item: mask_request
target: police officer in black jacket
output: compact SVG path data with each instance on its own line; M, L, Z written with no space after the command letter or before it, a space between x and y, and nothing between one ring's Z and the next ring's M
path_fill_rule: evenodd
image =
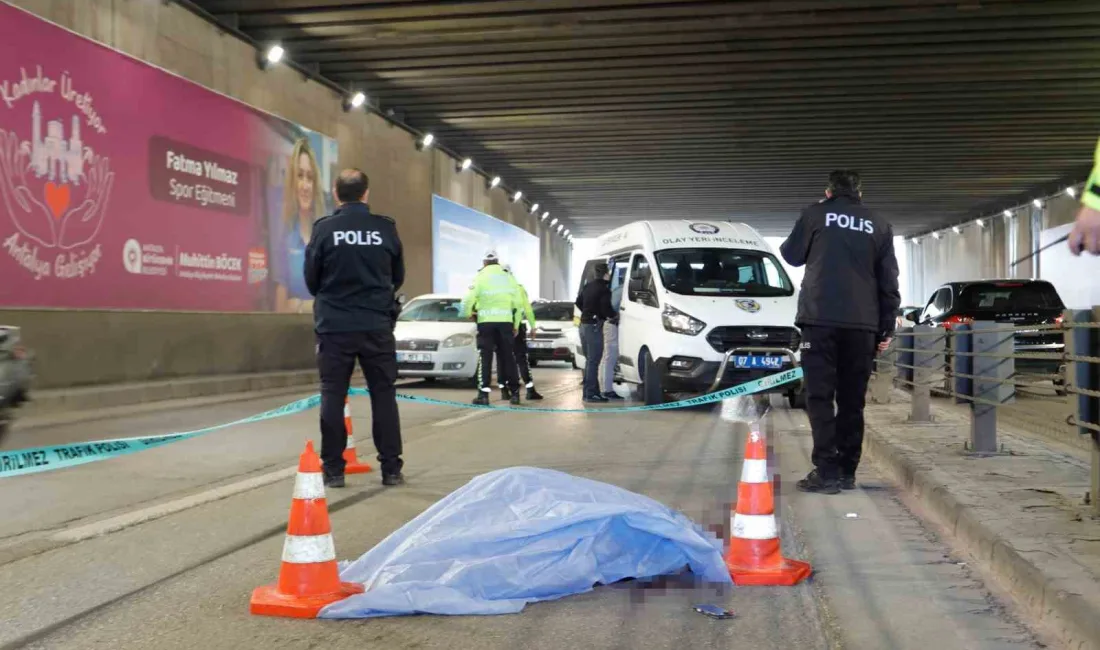
M877 350L886 349L895 328L895 313L899 306L898 266L894 251L892 226L861 203L860 175L849 170L831 173L825 199L804 209L787 240L780 247L781 254L792 267L806 266L796 321L802 332L801 361L804 370L808 412L814 439L812 459L815 469L796 485L802 491L835 494L842 489L853 489L863 441L865 395Z
M304 274L308 289L315 298L314 309L318 364L321 381L321 453L326 487L344 487L346 435L343 409L356 359L362 369L370 392L372 412L372 434L382 472L382 483L388 486L402 483L402 444L395 386L397 371L394 329L396 291L403 283L405 274L402 245L392 218L371 213L367 205L368 178L361 170L351 169L339 173L334 190L339 206L334 213L316 222L305 255Z

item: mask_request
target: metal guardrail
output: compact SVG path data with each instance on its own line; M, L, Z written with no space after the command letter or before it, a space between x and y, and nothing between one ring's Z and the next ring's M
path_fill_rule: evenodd
M1065 311L1061 324L1016 326L990 322L976 322L951 328L921 326L899 330L891 347L878 357L872 387L872 400L885 399L896 384L911 391L910 422L932 423L931 398L933 393L942 394L969 405L971 413L971 432L966 448L975 454L995 454L1001 451L997 438L997 417L1002 409L1013 408L1012 414L1035 426L1050 426L1049 418L1028 418L1029 405L1033 399L1058 399L1071 414L1064 421L1065 425L1076 429L1078 434L1090 437L1092 451L1091 490L1087 496L1096 514L1100 517L1100 306L1090 310ZM1059 330L1063 335L1064 349L1060 351L1032 351L1034 346L1021 342L1017 350L1016 334L1037 334ZM1017 361L1040 362L1057 365L1059 372L1017 372ZM1050 381L1055 395L1043 396L1030 391L1035 381ZM1017 403L1018 388L1024 389L1029 399Z

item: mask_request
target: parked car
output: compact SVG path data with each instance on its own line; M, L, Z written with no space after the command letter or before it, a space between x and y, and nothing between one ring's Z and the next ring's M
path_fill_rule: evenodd
M478 357L476 346L476 323L461 317L462 296L431 294L415 298L405 303L397 318L395 333L399 377L422 378L432 380L440 378L451 379L473 380L476 376Z
M0 325L0 442L9 430L14 418L16 408L29 399L30 387L33 376L30 354L22 344L20 328Z
M1020 280L990 280L948 283L939 288L931 297L919 317L919 323L941 326L947 329L976 321L991 321L1017 326L1061 324L1065 306L1054 286L1045 280ZM1064 351L1064 337L1061 331L1053 329L1021 329L1015 333L1014 349L1018 353L1060 353ZM1062 360L1015 359L1016 374L1060 374L1063 378L1054 380L1055 387L1060 396L1065 394L1064 366Z
M574 347L571 343L571 333L577 331L573 316L574 304L568 301L537 301L531 305L538 326L530 335L527 343L529 363L532 367L543 361L558 361L570 363L576 368Z

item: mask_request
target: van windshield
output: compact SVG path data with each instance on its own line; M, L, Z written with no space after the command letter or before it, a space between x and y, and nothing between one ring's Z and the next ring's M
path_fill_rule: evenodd
M667 290L681 295L730 295L760 297L793 296L793 285L781 265L773 255L765 252L728 249L693 249L662 250L656 253L661 279Z

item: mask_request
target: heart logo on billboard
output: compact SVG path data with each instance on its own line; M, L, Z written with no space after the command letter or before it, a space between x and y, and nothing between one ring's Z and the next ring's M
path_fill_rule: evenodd
M44 187L44 198L55 220L60 218L65 212L69 206L71 198L70 188L68 184L56 184L52 182L47 182Z

